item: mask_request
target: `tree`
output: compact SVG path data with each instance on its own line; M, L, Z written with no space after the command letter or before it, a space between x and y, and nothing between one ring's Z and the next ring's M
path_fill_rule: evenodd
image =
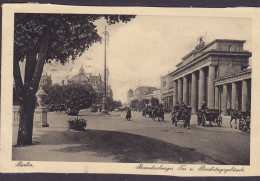
M130 107L134 109L138 108L138 106L139 100L137 99L135 99L131 101L130 106Z
M91 104L92 105L94 97L93 95L94 93L93 89L88 86L80 84L72 84L70 85L66 85L65 88L65 105L68 108L75 110L77 114L77 121L78 119L78 114L81 109L85 109L90 108Z
M136 16L118 15L108 15L66 14L36 14L30 13L26 14L16 13L14 20L14 48L13 71L15 86L20 101L20 116L18 134L17 145L28 145L32 144L33 120L35 105L36 93L38 89L40 80L45 63L51 63L51 60L55 60L63 65L70 60L74 60L96 42L100 42L102 38L98 35L96 27L94 23L97 19L105 18L109 25L121 22L126 23ZM22 62L26 60L24 82L22 80L19 62Z
M48 86L44 86L43 89L45 91L46 95L44 99L44 103L48 105L58 105L65 104L65 99L66 101L65 95L66 97L65 92L65 87L64 85L54 84L55 85Z
M159 99L152 97L151 100L151 105L154 106L158 106L159 104Z
M147 104L149 104L149 99L141 99L143 100L139 101L138 106L139 111L140 110L144 109Z
M120 101L115 101L114 99L114 109L117 108L122 107L122 102Z
M112 111L114 108L114 103L112 98L111 97L107 97L106 100L107 109L110 111Z

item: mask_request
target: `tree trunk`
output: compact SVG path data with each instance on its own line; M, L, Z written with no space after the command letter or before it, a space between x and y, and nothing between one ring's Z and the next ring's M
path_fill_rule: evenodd
M33 125L34 109L35 110L36 93L38 90L39 84L41 77L46 57L50 34L48 33L50 33L49 28L48 30L41 38L39 44L39 55L37 61L35 57L31 56L27 56L26 58L29 58L28 63L26 66L26 71L31 71L34 69L34 73L24 73L27 75L25 84L20 86L21 82L21 76L19 68L19 65L16 61L14 64L15 69L14 74L15 81L16 85L21 91L17 91L20 93L20 97L22 100L20 107L20 115L18 135L17 141L17 145L22 146L27 145L31 145L32 143ZM35 59L36 63L33 63L31 59ZM34 55L37 56L36 52Z
M19 128L18 132L17 145L22 146L27 145L31 145L32 143L33 125L33 121L35 105L35 96L32 91L25 97L23 97L23 101L24 100L20 106L20 115Z

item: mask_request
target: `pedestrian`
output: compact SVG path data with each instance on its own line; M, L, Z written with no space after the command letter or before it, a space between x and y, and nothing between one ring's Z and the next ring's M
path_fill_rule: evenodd
M131 110L132 109L128 108L126 116L127 121L130 121L131 119Z

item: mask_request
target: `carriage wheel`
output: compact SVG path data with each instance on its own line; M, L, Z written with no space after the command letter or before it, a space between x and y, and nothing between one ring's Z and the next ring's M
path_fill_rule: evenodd
M189 128L190 131L190 126L191 116L189 116L187 120L187 124Z
M171 118L172 122L172 126L173 124L174 126L175 116L172 116L172 120Z
M217 121L217 126L220 127L222 126L222 116L220 115Z
M243 126L241 118L239 121L239 130L242 131L243 130Z
M205 127L206 123L206 117L203 113L202 115L202 126Z
M246 128L246 126L247 125L243 124L247 122L243 119L245 118L241 118L239 121L239 130L240 130L244 132L245 132Z
M197 119L198 125L202 125L201 124L202 120L201 122L201 117L198 116Z
M177 128L177 123L178 119L177 121L177 116L175 116L175 125Z

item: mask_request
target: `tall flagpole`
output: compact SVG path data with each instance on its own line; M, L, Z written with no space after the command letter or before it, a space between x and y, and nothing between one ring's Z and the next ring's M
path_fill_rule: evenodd
M106 29L106 25L105 27L105 31L104 33L105 37L105 41L104 56L104 91L103 96L102 111L103 113L107 113L106 96L107 98L107 82L106 78L107 80L106 75L106 40L108 31L107 33Z

